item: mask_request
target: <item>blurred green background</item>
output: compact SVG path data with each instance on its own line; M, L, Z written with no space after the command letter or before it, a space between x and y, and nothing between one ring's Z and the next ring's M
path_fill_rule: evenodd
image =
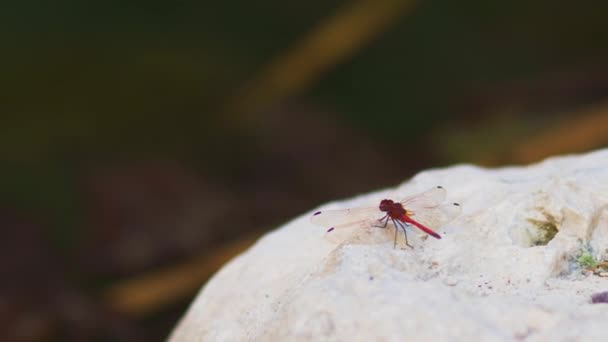
M0 57L0 223L5 235L0 241L0 337L3 341L92 340L160 341L166 337L200 287L221 264L251 244L261 234L323 202L397 184L424 168L469 162L489 166L538 161L550 155L588 151L608 145L608 3L592 1L577 2L531 1L490 2L481 0L449 1L246 1L58 1L33 1L7 1L0 5L2 53Z

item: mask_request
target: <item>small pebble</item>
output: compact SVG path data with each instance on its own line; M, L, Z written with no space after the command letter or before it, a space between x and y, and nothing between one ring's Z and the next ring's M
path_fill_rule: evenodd
M599 275L601 277L608 277L608 272L600 272Z
M604 292L597 293L592 295L591 298L591 302L595 304L598 303L608 303L608 291L604 291Z
M444 278L443 282L445 283L443 284L450 286L454 286L458 284L458 279L454 277L450 276L449 276L445 278Z

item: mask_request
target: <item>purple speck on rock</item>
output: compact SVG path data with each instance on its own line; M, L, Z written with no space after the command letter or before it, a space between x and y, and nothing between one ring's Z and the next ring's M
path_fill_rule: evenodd
M330 232L334 230L335 228L336 227L332 227L328 229L327 232Z
M316 212L312 215L314 216L318 215L322 212L320 211Z
M605 292L596 293L591 296L591 299L592 303L596 304L599 303L608 303L608 291L603 291Z

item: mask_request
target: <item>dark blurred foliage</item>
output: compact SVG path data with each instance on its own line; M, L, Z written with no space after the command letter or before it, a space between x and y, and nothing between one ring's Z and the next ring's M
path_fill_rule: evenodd
M222 249L238 238L250 239L321 203L398 183L422 169L459 162L476 162L492 165L533 161L552 153L576 152L608 145L606 138L591 139L583 130L606 123L608 84L608 2L509 1L423 1L401 9L397 19L326 68L311 67L313 74L290 92L270 92L269 103L258 108L241 101L240 90L266 76L268 68L285 60L301 41L357 2L344 1L240 1L236 2L66 1L9 1L0 5L1 38L0 223L5 234L0 243L0 335L1 340L163 340L207 276L242 247ZM149 307L117 300L126 281L139 278L135 292L147 292L149 275L161 270L183 274L202 264L207 265L191 286L174 276L163 276L162 289L178 288L174 294ZM562 128L579 127L582 142L556 146L550 138ZM597 121L584 121L590 112Z

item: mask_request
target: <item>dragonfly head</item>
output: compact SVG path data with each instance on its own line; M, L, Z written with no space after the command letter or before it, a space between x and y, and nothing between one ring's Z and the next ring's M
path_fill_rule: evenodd
M393 208L395 202L389 199L385 199L380 202L379 209L384 212L388 212L389 211Z

